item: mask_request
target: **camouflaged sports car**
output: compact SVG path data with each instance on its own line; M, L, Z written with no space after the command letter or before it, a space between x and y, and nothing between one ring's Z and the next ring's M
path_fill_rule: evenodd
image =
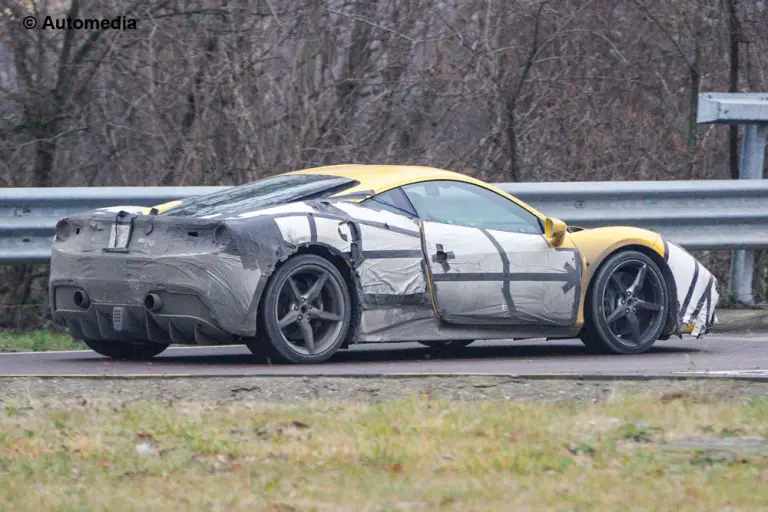
M82 340L97 353L116 358L145 359L157 355L172 343L197 345L244 343L255 353L274 361L308 363L324 361L349 344L416 341L429 346L463 347L479 339L580 338L588 348L603 353L636 354L673 335L702 335L713 326L718 295L714 277L686 251L650 231L631 227L571 228L488 184L455 172L421 167L365 165L341 165L297 171L152 208L118 207L96 210L62 219L57 225L51 262L50 295L54 317L66 321L73 337Z

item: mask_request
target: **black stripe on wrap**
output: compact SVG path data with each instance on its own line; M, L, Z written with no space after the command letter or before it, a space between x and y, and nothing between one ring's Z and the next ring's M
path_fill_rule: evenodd
M401 249L403 250L394 249L392 250L370 250L362 251L363 257L367 259L384 259L407 258L423 258L423 254L421 250L415 250Z
M502 262L502 270L505 277L502 287L502 293L508 310L510 314L516 311L516 308L511 294L510 285L510 281L508 278L510 275L510 262L506 253L506 252L495 238L485 229L481 228L480 230L489 240L493 245L499 254Z
M708 296L706 304L706 311L705 328L702 330L700 335L708 332L711 327L710 320L711 315L712 317L711 305L712 307L712 291L710 286L707 294Z
M566 273L511 273L508 275L501 273L457 273L453 274L438 274L432 276L433 281L438 281L451 282L449 281L464 282L501 281L506 280L518 282L538 282L567 281L569 278Z
M316 221L313 214L309 213L307 216L309 224L310 232L310 239L311 243L316 243L318 239L317 236L317 228Z
M695 268L692 280L687 292L685 298L681 307L681 317L684 321L685 314L690 304L694 290L698 280L699 272L699 263L695 261Z
M360 225L367 225L373 227L416 238L420 238L419 232L402 228L384 223L357 219L350 216L345 216L322 213L313 213L312 215L316 218L330 219L333 220L353 222ZM294 217L307 217L307 212L287 212L285 213L275 214L255 215L252 217L228 219L228 220L247 221L256 217L276 219Z
M705 301L711 300L711 291L713 284L714 280L714 276L711 276L705 289L705 290L697 304L697 305L693 312L691 318L692 322L698 315L703 307Z

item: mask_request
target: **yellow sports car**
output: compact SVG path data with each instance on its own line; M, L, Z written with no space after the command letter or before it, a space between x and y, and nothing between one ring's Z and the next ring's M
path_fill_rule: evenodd
M114 358L147 359L160 353L170 344L245 344L254 352L276 362L309 363L324 361L349 344L416 341L429 346L463 347L478 339L579 338L592 350L605 353L638 354L671 335L701 335L713 327L718 296L715 278L687 252L650 231L628 226L581 230L549 217L491 185L459 173L423 167L372 165L340 165L297 171L152 208L118 207L95 210L60 220L56 228L50 272L50 294L54 317L67 321L71 334L99 353Z

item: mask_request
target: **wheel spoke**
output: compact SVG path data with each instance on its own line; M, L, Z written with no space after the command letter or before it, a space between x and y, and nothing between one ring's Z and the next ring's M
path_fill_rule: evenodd
M632 334L631 341L639 342L641 336L640 325L637 316L633 314L627 316L627 320L629 324L631 331L631 336Z
M294 277L289 277L287 280L292 294L294 299L297 301L301 298L301 294L296 283L293 278Z
M316 309L311 311L311 315L313 319L317 319L336 323L341 321L341 316L337 314L327 311Z
M635 304L636 308L652 311L662 311L662 306L654 303L642 300L638 300Z
M617 273L613 273L610 277L610 281L616 289L616 290L619 294L623 295L625 291L625 286L623 282L621 280Z
M278 325L280 329L282 329L296 322L298 318L299 312L292 309L284 316L278 320Z
M320 294L325 284L328 277L328 272L322 272L312 286L307 292L305 297L307 301L311 302L317 298Z
M306 344L308 350L310 354L314 354L315 352L314 337L313 333L312 328L309 322L305 320L298 323L303 338Z
M647 270L647 265L643 264L640 268L636 277L634 281L631 286L627 289L628 295L634 295L640 287L641 288L644 282Z
M626 311L625 308L620 306L609 315L606 319L606 321L609 325L626 315Z

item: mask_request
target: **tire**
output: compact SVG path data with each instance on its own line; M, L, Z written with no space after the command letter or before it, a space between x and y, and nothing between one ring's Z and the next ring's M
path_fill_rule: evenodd
M593 352L611 354L638 354L647 351L661 336L667 321L669 298L669 293L666 282L661 271L655 262L645 254L635 251L623 251L610 256L593 277L585 305L585 324L581 334L581 341Z
M259 357L267 356L271 362L303 364L323 362L332 357L344 342L350 325L352 305L347 283L337 268L327 260L315 255L300 255L292 258L278 268L271 278L263 296L259 319L260 331L258 338L248 341L247 345L253 354Z
M449 340L447 341L418 341L418 343L427 347L435 349L454 350L463 348L473 343L476 340Z
M116 359L137 361L148 360L159 354L168 348L169 344L156 343L152 342L128 342L105 340L82 340L86 345L98 354L111 358Z

